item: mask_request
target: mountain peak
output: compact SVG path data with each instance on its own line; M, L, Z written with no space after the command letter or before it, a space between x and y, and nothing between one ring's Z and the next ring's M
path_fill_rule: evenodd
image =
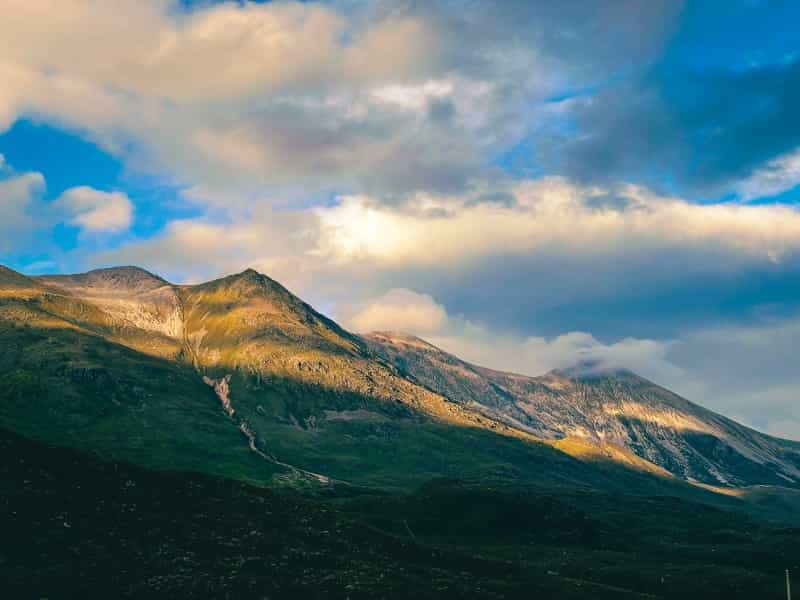
M54 275L39 276L35 278L58 288L91 295L100 294L104 295L137 294L149 292L170 285L166 280L139 267L133 266L120 266L96 269L82 274Z
M225 337L233 336L241 346L242 340L280 340L283 345L294 344L297 350L332 345L352 351L362 346L360 339L345 331L332 321L318 312L278 282L249 267L242 272L208 282L181 288L186 310L186 319L189 332L205 331L206 341L213 340L222 344Z
M267 295L281 298L285 301L301 303L292 293L278 282L266 275L259 272L252 268L248 268L241 272L219 278L192 286L186 286L191 289L199 289L222 291L244 298L255 296Z

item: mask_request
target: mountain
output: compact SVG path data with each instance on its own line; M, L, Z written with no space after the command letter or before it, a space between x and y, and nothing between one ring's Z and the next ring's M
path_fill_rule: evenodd
M0 268L0 349L0 530L12 532L0 542L0 578L9 597L404 597L531 597L749 597L762 590L780 591L774 565L791 568L800 497L793 473L798 445L759 434L692 404L628 372L601 373L589 366L531 378L474 367L414 337L398 334L352 335L273 280L252 270L198 285L175 285L134 266L66 276L31 277Z
M800 487L800 445L759 433L691 402L629 371L606 371L586 364L536 377L500 372L472 365L418 338L400 333L381 332L364 336L370 349L425 386L475 411L543 439L558 440L557 446L576 438L592 444L607 443L622 447L686 480L721 486L776 485Z
M436 476L507 472L532 480L612 485L615 478L532 438L529 434L472 412L400 375L394 367L372 354L362 339L341 329L269 278L251 271L196 286L176 286L133 266L67 276L29 277L4 269L0 289L0 354L0 426L34 439L89 450L109 459L125 460L148 467L199 471L260 483L309 487L351 486L414 487ZM661 483L647 478L638 484L643 489ZM640 460L639 471L649 473L652 466ZM622 482L629 476L627 467L618 476Z
M28 277L8 269L0 270L0 343L8 350L0 358L0 426L39 440L95 451L101 456L151 467L199 471L264 484L288 484L312 489L355 488L411 489L436 477L499 478L548 485L622 489L692 496L707 492L683 484L681 480L728 486L764 484L798 485L798 447L749 430L692 404L630 373L604 374L553 373L535 379L474 367L411 336L374 335L362 337L349 333L268 277L252 270L198 285L176 285L136 267L118 267L76 275Z

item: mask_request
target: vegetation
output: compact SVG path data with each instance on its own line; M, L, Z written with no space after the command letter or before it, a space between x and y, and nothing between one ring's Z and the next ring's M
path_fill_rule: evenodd
M75 451L55 448L0 430L0 529L0 574L5 598L396 598L401 597L526 598L781 598L782 568L798 568L794 545L800 530L756 524L731 513L667 497L643 497L448 480L435 481L410 494L376 494L316 500L205 475L149 470Z

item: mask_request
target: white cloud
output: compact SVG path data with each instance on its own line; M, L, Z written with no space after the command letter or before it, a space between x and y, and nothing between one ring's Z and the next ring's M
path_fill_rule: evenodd
M31 234L47 225L47 220L41 218L42 204L42 199L45 189L45 179L40 173L33 172L17 174L12 171L4 178L0 178L0 252L9 253L29 243Z
M400 143L394 136L409 129L408 119L396 120L370 100L372 88L425 77L438 70L439 39L432 24L408 11L354 16L327 4L296 2L222 4L184 11L169 1L140 2L133 0L66 2L13 0L0 8L0 36L6 47L0 61L0 131L20 116L32 114L76 131L126 159L137 168L161 171L186 182L251 189L288 182L307 184L316 177L326 185L339 185L341 178L367 176L379 181L380 159L411 149L410 142ZM365 107L361 113L350 108L356 103ZM366 160L371 168L357 167Z
M778 157L770 161L765 165L755 170L751 175L736 186L737 191L741 199L745 201L756 198L773 196L789 190L800 184L800 148Z
M345 318L345 323L355 331L363 333L374 331L400 331L420 335L434 334L442 330L447 324L448 317L444 308L428 295L418 293L405 289L392 289L382 296L364 303L353 315Z
M64 211L68 214L67 218L69 223L79 227L86 232L118 232L126 230L130 227L132 218L133 206L126 194L119 192L105 192L85 186L67 189L55 202L53 207Z
M345 196L328 209L272 210L270 201L236 204L226 195L196 187L186 193L195 202L206 201L224 213L222 221L207 217L175 221L156 237L101 255L102 261L143 262L155 269L193 277L212 276L250 265L258 266L310 297L341 304L379 296L393 287L406 287L434 297L463 298L479 293L484 312L497 305L505 308L496 314L518 315L548 307L573 306L578 301L607 301L636 287L642 300L699 279L712 291L714 285L727 285L755 269L768 272L792 271L800 252L800 213L786 206L694 205L681 199L660 197L641 188L626 186L616 188L582 187L561 179L546 178L498 188L481 188L471 195L446 197L421 194L393 207L366 196ZM472 320L482 320L483 315L468 314ZM525 317L519 325L525 327L532 317ZM481 200L501 196L502 202ZM504 274L508 277L500 282L492 279Z
M4 5L1 32L9 50L4 58L35 68L45 66L100 84L137 94L164 97L174 100L196 102L260 92L276 93L302 86L326 84L339 81L369 81L414 74L422 60L430 60L436 49L435 37L425 22L410 16L389 16L362 29L353 27L345 15L329 5L288 1L268 4L226 3L187 12L176 9L173 2L128 0L73 2L11 0Z
M776 262L786 253L800 249L800 212L786 206L697 205L678 198L661 197L639 187L622 185L616 188L582 187L560 178L545 178L520 184L507 190L514 204L476 203L470 198L418 196L404 206L392 207L365 196L344 197L337 207L318 210L324 231L316 254L333 262L370 261L382 266L451 264L468 262L490 255L529 254L557 249L564 255L604 257L629 253L629 249L644 253L658 247L694 248L711 246Z
M443 313L424 333L397 327L393 329L418 334L437 346L469 362L486 367L533 376L541 375L552 370L584 365L603 370L612 369L629 369L658 381L672 380L685 375L684 370L669 361L667 355L674 341L629 338L625 338L606 343L600 341L588 332L574 331L551 337L535 336L526 337L515 333L495 329L488 325L467 320L460 316L449 316L441 306L428 296L423 296Z

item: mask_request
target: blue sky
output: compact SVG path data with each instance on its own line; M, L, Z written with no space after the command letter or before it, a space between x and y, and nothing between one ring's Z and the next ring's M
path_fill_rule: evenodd
M793 23L800 22L798 3L758 1L681 3L638 0L608 3L489 1L174 2L170 0L62 3L55 7L30 0L1 8L0 35L8 49L0 59L0 262L27 273L68 272L121 263L137 263L176 281L193 281L251 267L267 272L350 327L408 329L489 366L533 373L566 365L578 355L635 369L707 405L776 434L800 437L799 377L785 359L800 328L800 48Z

